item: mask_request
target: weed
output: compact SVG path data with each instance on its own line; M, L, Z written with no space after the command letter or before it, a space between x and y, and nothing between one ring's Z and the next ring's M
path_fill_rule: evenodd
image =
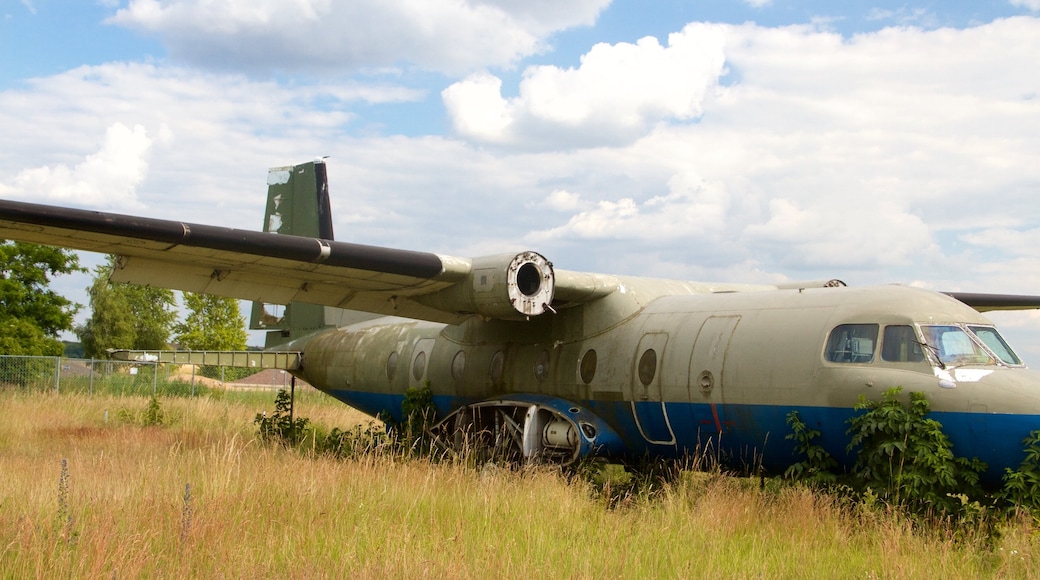
M576 479L584 482L590 488L593 498L603 502L610 508L621 508L655 500L665 491L681 482L685 483L697 479L688 474L703 472L688 468L698 462L689 459L683 460L673 460L648 457L631 465L608 463L595 458L584 459L563 470L572 481Z
M804 481L812 485L829 486L837 483L837 475L835 471L838 467L838 462L821 446L814 442L822 433L818 430L809 428L801 419L797 411L792 410L786 417L787 423L793 431L784 438L795 441L795 452L805 457L802 461L794 463L787 468L784 473L784 478Z
M275 412L269 417L264 413L258 413L253 422L258 425L260 438L265 441L275 441L289 447L294 447L303 440L304 430L308 423L308 418L294 418L292 414L292 400L288 391L283 389L278 392L275 401Z
M410 388L405 391L404 398L401 405L402 409L402 418L401 422L385 421L391 440L402 450L414 456L424 457L431 455L434 440L431 430L437 419L437 410L433 402L432 391L428 381L424 386Z
M66 458L61 459L61 468L58 487L58 498L57 524L59 528L59 537L68 544L74 543L75 539L73 532L73 517L70 510L69 501L69 477L68 462Z
M373 453L380 449L386 448L388 440L385 428L373 422L369 422L367 426L357 425L354 429L344 430L335 427L328 433L322 433L323 429L314 425L310 427L313 451L317 454L342 459L358 457Z
M167 422L167 418L157 397L153 396L150 400L143 418L143 424L146 426L162 426Z
M847 433L851 436L848 451L859 450L852 472L854 485L860 489L871 489L880 497L895 504L904 504L916 510L936 510L946 513L956 513L964 504L953 494L965 494L970 497L982 496L978 477L985 469L985 464L977 459L958 458L953 454L952 445L938 421L926 418L930 407L923 393L909 392L909 405L900 402L900 386L885 391L880 401L873 401L861 396L855 408L863 412L850 418Z
M1023 441L1024 445L1025 457L1017 470L1006 469L1003 479L1004 485L999 497L1003 501L1032 514L1034 518L1040 519L1040 431L1034 429Z
M190 483L186 483L183 497L183 501L181 514L180 535L180 546L183 553L186 549L191 530L193 514L192 500Z

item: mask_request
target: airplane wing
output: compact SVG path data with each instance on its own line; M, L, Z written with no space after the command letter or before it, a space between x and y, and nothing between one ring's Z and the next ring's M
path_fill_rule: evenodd
M243 230L11 201L0 200L0 238L109 254L118 256L112 280L231 297L273 304L308 303L455 324L471 316L521 320L552 309L554 298L566 303L578 303L609 294L615 286L610 277L553 271L552 264L534 252L469 259L290 235Z
M1040 296L995 294L958 292L943 292L980 312L999 310L1017 310L1040 309Z

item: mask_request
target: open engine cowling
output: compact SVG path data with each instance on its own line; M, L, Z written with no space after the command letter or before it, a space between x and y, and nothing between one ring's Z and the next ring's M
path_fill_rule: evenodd
M436 294L416 297L416 301L460 314L476 314L490 318L509 320L520 320L541 315L550 310L555 291L555 277L552 264L543 256L531 250L516 254L495 255L473 259L468 279Z
M515 255L506 268L506 291L508 303L512 311L525 316L538 316L548 310L553 299L555 282L552 264L538 253L529 251ZM488 315L498 314L497 302L495 306Z
M586 408L563 399L541 395L515 393L505 398L487 400L460 407L436 424L432 429L437 441L446 448L462 453L487 453L489 458L523 462L540 462L567 465L591 453L622 454L627 449L618 435L606 422Z

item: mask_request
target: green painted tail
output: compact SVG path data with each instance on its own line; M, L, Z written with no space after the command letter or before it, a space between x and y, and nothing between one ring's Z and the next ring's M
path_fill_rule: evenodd
M333 240L333 232L325 161L320 159L315 161L293 166L273 168L269 170L268 181L269 188L263 231ZM298 338L345 322L344 310L318 305L301 303L291 303L284 306L253 302L250 320L250 330L267 330L265 348L272 348Z

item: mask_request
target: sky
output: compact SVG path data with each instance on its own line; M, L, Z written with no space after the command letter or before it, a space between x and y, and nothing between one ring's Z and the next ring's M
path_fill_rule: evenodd
M851 285L899 283L940 290L1040 295L1040 0L831 2L812 1L456 0L0 0L0 197L247 229L261 229L268 168L327 156L336 238L345 241L470 257L517 250L537 250L562 269L706 281L759 283L838 278ZM1040 313L993 313L992 317L1027 361L1040 366ZM85 306L90 275L62 277L53 287Z

